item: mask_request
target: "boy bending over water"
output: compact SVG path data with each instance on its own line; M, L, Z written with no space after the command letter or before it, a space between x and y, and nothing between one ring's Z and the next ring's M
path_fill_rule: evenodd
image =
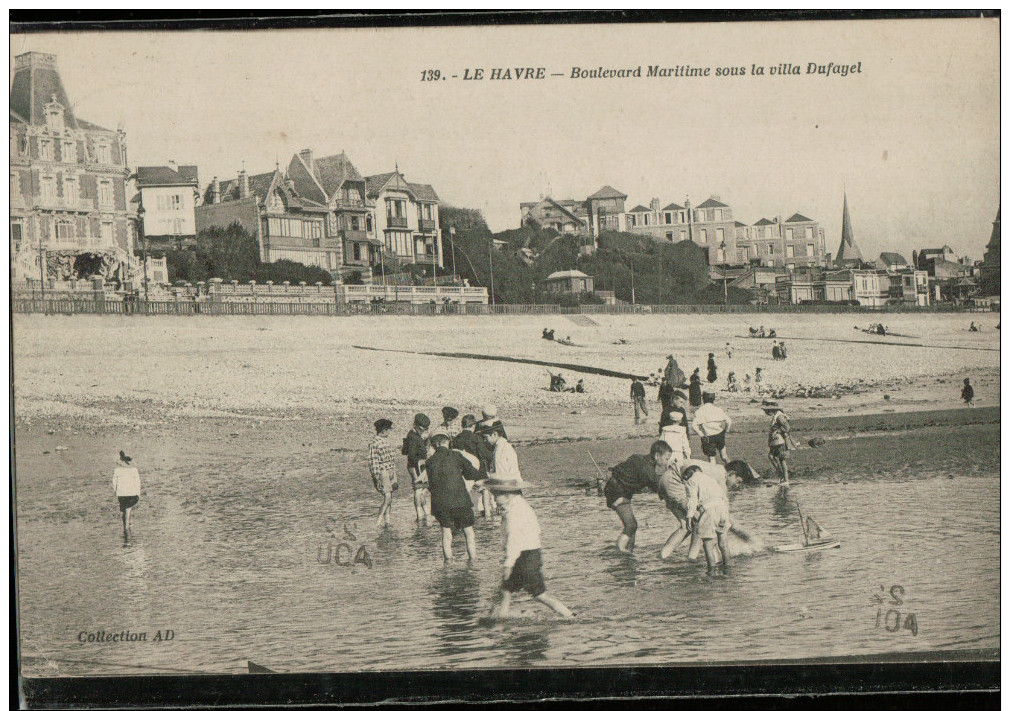
M638 523L632 508L631 501L634 494L647 490L654 492L658 491L660 477L667 469L674 449L664 440L657 440L652 444L649 455L635 455L610 469L611 473L603 489L608 507L614 510L620 518L623 529L617 540L617 546L620 551L626 553L633 553Z

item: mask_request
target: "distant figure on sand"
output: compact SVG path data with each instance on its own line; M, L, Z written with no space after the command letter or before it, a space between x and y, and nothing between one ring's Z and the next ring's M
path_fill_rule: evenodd
M680 474L686 485L688 500L687 514L688 526L697 533L703 544L709 575L717 574L717 565L715 547L717 543L722 558L722 572L726 572L729 566L730 556L726 537L731 527L729 504L724 488L713 479L701 474L701 466L693 465L685 468Z
M699 407L702 403L701 395L702 391L700 373L700 369L696 368L692 374L690 379L689 392L689 403L691 407Z
M693 428L701 438L703 454L708 457L713 464L718 456L724 465L729 461L726 452L726 436L732 424L732 420L722 409L715 405L715 393L705 392L703 396L703 405L694 413Z
M734 372L731 371L728 375L727 380L726 387L727 391L733 393L738 392L739 386Z
M428 525L430 513L429 506L429 487L425 462L427 455L427 437L430 419L422 413L417 413L414 419L412 428L404 439L402 444L401 453L407 456L407 468L412 484L416 518L417 522Z
M498 603L492 606L491 617L508 617L513 594L524 589L531 597L564 617L572 617L573 613L559 600L547 592L542 570L540 527L536 514L522 495L522 481L508 480L494 478L488 482L487 487L494 495L503 512L503 531L505 554L503 580Z
M641 419L647 418L649 413L645 403L645 390L640 378L635 377L631 385L630 392L630 396L633 403L634 410L635 424L639 423Z
M761 394L762 388L763 376L761 367L757 367L755 371L754 379L754 383L755 393L759 395Z
M368 445L368 464L374 487L378 493L382 494L383 500L378 513L376 524L390 526L390 510L393 492L398 489L398 483L395 471L395 455L388 443L388 437L394 423L387 419L379 419L374 423L375 435Z
M710 384L715 383L718 379L718 378L716 365L713 352L708 354L707 369L707 379Z
M961 393L961 398L965 401L966 406L973 407L974 391L969 378L965 378L963 382L963 387Z
M768 439L769 453L768 457L780 479L780 483L789 487L789 472L788 465L789 451L795 447L790 432L790 421L776 401L766 401L761 405L766 415L772 415Z
M972 321L970 326L969 331L975 332L980 331L980 327L976 325L974 321Z
M542 338L548 340L554 340L554 331L544 328L542 334Z
M132 459L121 450L119 454L119 466L115 467L112 480L112 484L117 496L122 519L124 541L128 539L131 528L132 508L138 504L141 491L141 486L138 468L132 466Z
M473 530L474 516L472 503L464 479L475 481L484 477L460 452L449 449L450 439L444 432L438 432L431 437L430 444L431 453L427 461L427 467L431 497L431 511L442 528L442 547L444 562L448 563L452 558L453 530L463 529L468 557L472 561L476 559L475 539Z
M664 372L664 378L673 388L683 387L686 379L684 373L679 367L673 355L668 355L668 362Z
M779 360L783 359L782 353L779 344L775 342L772 347L772 354L773 360Z
M610 469L611 474L604 487L607 506L616 512L621 521L623 529L617 540L617 549L624 553L632 553L635 545L635 538L638 526L631 503L633 495L647 490L658 493L659 479L668 467L673 450L668 443L662 440L656 440L651 446L649 455L634 455Z
M734 350L732 346L728 341L726 344L726 353L727 359L732 359Z

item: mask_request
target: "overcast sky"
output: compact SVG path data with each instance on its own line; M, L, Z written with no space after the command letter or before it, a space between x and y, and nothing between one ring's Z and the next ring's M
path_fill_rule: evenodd
M201 182L234 176L244 163L251 173L266 172L304 147L322 156L344 150L363 174L387 172L397 163L408 180L433 184L445 204L481 208L494 231L519 225L519 203L543 196L582 198L608 183L629 195L628 208L657 197L664 203L719 195L742 223L797 212L822 222L832 254L840 238L843 190L847 190L856 240L865 257L947 243L961 254L981 259L999 203L999 24L995 19L885 21L268 31L237 33L198 32L13 35L10 57L32 50L57 54L63 80L79 118L126 131L131 167L177 162L198 164ZM622 68L653 65L711 67L711 77L570 80L571 68ZM536 66L565 76L538 81L461 81L465 69ZM862 72L845 77L806 74L808 63L861 64ZM751 65L776 66L782 62L801 66L801 76L751 76ZM747 76L715 77L718 67L747 67ZM421 82L424 69L439 69L447 80Z

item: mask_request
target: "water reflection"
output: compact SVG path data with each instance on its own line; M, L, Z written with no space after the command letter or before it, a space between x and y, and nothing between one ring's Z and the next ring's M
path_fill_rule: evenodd
M443 654L450 655L459 651L460 643L466 641L475 625L475 621L480 611L481 601L479 578L473 566L466 564L464 568L455 569L447 568L434 573L430 591L433 599L432 612L438 623L436 634Z
M609 558L610 562L605 569L619 585L624 586L633 587L637 585L638 571L638 563L635 556L622 553L610 548L605 555ZM645 553L641 551L637 555L644 555Z

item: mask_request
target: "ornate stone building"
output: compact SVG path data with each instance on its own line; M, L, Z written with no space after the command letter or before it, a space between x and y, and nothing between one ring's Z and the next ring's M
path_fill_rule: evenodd
M44 275L48 282L100 275L113 282L126 283L137 279L138 262L132 251L133 231L127 214L126 181L129 174L124 132L101 127L78 118L61 80L55 55L31 52L16 56L10 95L10 230L12 281L38 280Z

